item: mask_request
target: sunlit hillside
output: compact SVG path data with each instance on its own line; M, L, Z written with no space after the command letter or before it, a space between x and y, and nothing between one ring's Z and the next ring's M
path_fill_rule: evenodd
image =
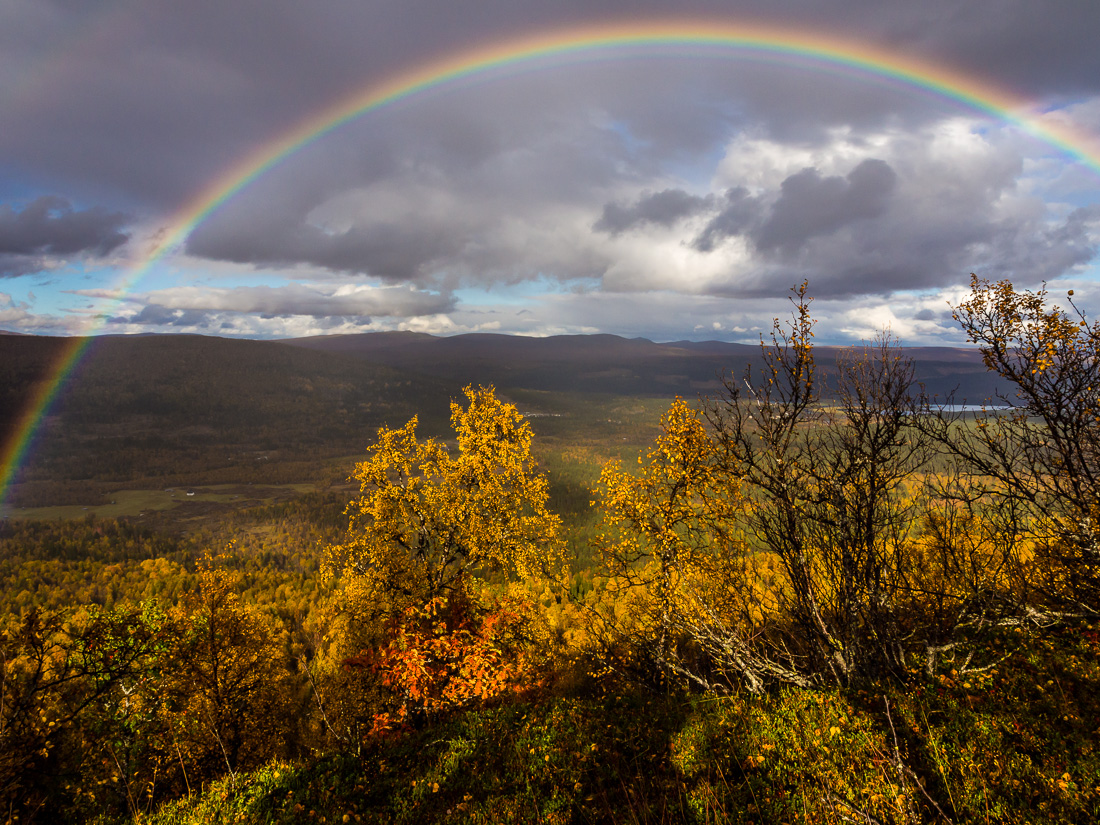
M1098 328L1075 321L1034 294L976 280L959 316L977 351L907 351L886 340L843 351L815 346L807 297L751 357L707 383L700 377L730 355L726 347L604 338L533 341L405 336L284 343L184 337L99 340L60 397L0 525L0 794L8 821L197 822L1088 822L1100 814L1100 773L1094 720L1100 711L1100 583L1094 546ZM10 337L6 392L18 404L48 372L57 341ZM1003 389L1019 407L962 413L929 400L927 378ZM706 396L675 397L695 380L708 387ZM983 356L996 375L969 378Z

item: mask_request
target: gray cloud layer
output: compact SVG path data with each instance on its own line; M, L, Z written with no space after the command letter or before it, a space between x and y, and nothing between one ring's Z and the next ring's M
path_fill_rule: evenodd
M379 109L290 155L208 215L186 242L187 266L239 273L243 267L277 279L392 287L385 299L287 286L158 294L125 322L183 326L217 323L222 314L405 319L454 312L463 287L494 289L532 283L624 293L661 289L697 296L782 296L790 285L809 277L818 295L855 296L949 287L973 269L1027 283L1074 274L1095 259L1100 232L1095 180L1074 167L1060 179L1043 164L1071 166L1003 122L917 87L806 61L669 49L643 56L622 52L614 60L564 58L487 72ZM0 205L0 225L0 275L15 276L116 254L132 236L146 242L181 205L261 146L336 100L444 55L559 27L668 18L664 0L571 0L550 4L492 0L365 2L274 0L157 0L85 4L46 0L13 0L0 8ZM1053 106L1100 101L1100 19L1092 3L1075 0L926 0L686 0L673 17L757 22L879 47Z
M887 163L876 158L863 161L844 178L836 176L824 177L815 169L805 169L785 180L769 217L754 236L756 248L765 252L776 250L793 253L801 249L810 238L832 233L851 223L880 216L886 211L889 197L895 189L897 176Z
M147 326L216 332L234 328L242 315L257 316L260 320L309 318L322 327L333 327L344 323L369 324L374 317L409 318L448 312L456 307L452 296L399 287L369 288L337 288L291 284L283 287L260 286L229 288L178 287L127 298L127 304L135 307L135 311L116 314L107 320L113 326Z
M117 190L169 208L193 193L195 181L211 180L249 150L325 104L392 73L449 52L536 31L591 22L670 17L668 4L659 0L624 3L620 0L534 4L495 0L441 4L420 0L408 3L271 0L242 0L238 2L149 0L136 15L131 2L105 0L94 5L13 0L0 10L0 106L6 117L0 136L0 157L33 173L68 177L83 196ZM928 0L922 3L855 0L696 0L677 5L677 17L740 21L754 20L876 44L1003 83L1026 94L1088 95L1100 92L1100 51L1094 47L1100 26L1093 4L1076 0L971 0ZM768 72L737 72L738 79L706 80L713 87L741 85L746 116L769 119L776 130L877 116L883 97L895 96L896 88L840 96L828 94L829 80L795 75L767 77ZM714 128L729 116L720 110L703 111L691 93L679 90L671 117L644 118L645 103L681 79L677 67L650 67L634 65L623 79L637 91L618 95L619 110L648 141L687 147L685 132ZM577 86L563 97L583 97L585 88ZM519 115L546 102L532 99Z
M713 196L698 197L681 190L666 189L654 194L645 194L632 205L613 203L605 204L601 218L592 227L597 231L606 232L612 235L618 235L627 230L648 224L670 227L684 218L697 214L712 206L715 200Z
M77 211L67 199L56 196L40 196L20 209L7 204L0 204L0 276L10 276L40 271L49 267L51 259L84 254L94 257L103 257L125 243L130 237L121 230L129 221L128 216L99 206Z

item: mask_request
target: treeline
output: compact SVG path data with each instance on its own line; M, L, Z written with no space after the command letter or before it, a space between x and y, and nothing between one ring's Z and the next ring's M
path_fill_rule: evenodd
M615 820L619 814L659 821L1094 821L1100 812L1100 764L1095 741L1100 557L1095 511L1100 500L1100 324L1050 305L1047 295L977 280L955 316L994 371L1017 387L1017 410L962 420L924 398L909 363L885 337L838 360L824 404L806 286L794 292L792 318L776 324L756 371L727 380L724 393L699 407L673 403L650 450L632 467L609 461L593 491L592 565L581 570L532 454L531 424L489 388L466 389L466 405L451 404L452 441L422 438L415 417L401 428L384 428L355 474L361 493L348 505L329 495L235 516L231 553L195 562L198 545L219 549L219 533L203 534L184 550L91 520L54 539L45 527L21 527L29 578L58 564L88 565L78 543L88 542L94 559L151 568L188 587L171 601L122 576L133 597L67 611L15 604L3 640L0 788L14 817L145 816L173 797L198 797L206 785L281 822L309 812L277 778L352 763L353 788L296 791L349 821L360 803L383 819ZM627 707L651 717L607 720L602 714ZM516 761L491 743L523 741ZM643 764L655 779L646 799Z
M309 751L311 715L302 708L308 697L308 668L323 637L322 618L333 587L322 571L321 548L346 532L345 501L333 494L310 494L291 501L239 512L185 538L168 536L127 522L90 517L77 521L0 521L0 702L0 788L8 821L87 819L99 814L139 813L225 774L255 766L274 755L291 755Z
M32 607L58 608L69 605L94 604L109 608L154 597L173 603L197 585L197 562L212 551L219 556L219 565L237 576L240 595L250 604L262 605L272 601L274 593L293 592L303 605L317 602L323 578L321 548L346 532L345 497L332 493L303 494L292 501L227 513L221 519L181 537L123 520L98 519L90 515L75 521L0 520L0 616L16 616Z

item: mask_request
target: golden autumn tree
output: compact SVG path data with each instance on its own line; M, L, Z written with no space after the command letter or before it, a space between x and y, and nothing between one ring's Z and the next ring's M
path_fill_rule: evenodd
M913 488L933 456L930 437L920 427L924 409L912 362L886 333L866 345L840 351L828 370L818 371L806 283L792 291L793 318L784 325L775 320L770 343L761 343L761 367L725 384L726 393L708 406L708 418L715 429L725 471L738 478L754 505L745 522L754 549L775 558L783 578L775 591L779 616L758 638L753 668L788 682L846 684L887 675L904 679L923 647L907 621L914 568L910 544L923 515L920 491Z
M463 574L474 570L481 576L496 572L527 579L558 571L561 562L560 519L547 509L548 484L531 455L532 428L514 406L497 399L494 388L465 388L468 405L451 404L451 422L456 435L456 450L435 439L418 440L416 417L399 429L381 428L368 460L358 464L353 477L361 483L361 495L349 504L350 539L332 551L337 566L368 578L375 587L400 601L425 602L456 587Z
M954 316L970 341L979 347L987 367L1012 384L1013 394L1004 400L1017 407L1011 414L979 415L974 428L957 428L949 415L937 418L935 436L964 464L974 485L984 484L988 493L1022 510L1015 528L1034 537L1038 554L1030 576L1043 598L1092 613L1100 612L1100 321L1090 320L1073 302L1072 289L1066 297L1066 308L1055 305L1045 287L1036 291L1018 290L1007 279L994 283L972 275L970 297L955 308Z
M684 645L700 639L700 629L723 613L724 582L742 554L739 543L729 535L733 515L740 503L736 485L719 475L714 444L699 412L678 397L661 420L659 435L634 474L615 461L604 466L595 492L601 520L596 545L613 603L599 614L599 622L610 645L622 647L620 663L634 670L653 670L636 674L649 679L669 670L697 683L706 681L699 671L684 662Z
M175 666L162 687L162 697L170 708L172 747L194 782L250 767L283 753L290 735L290 721L294 716L295 688L280 638L271 623L258 611L242 601L232 576L207 557L198 569L199 587L185 598L179 618L177 643L172 656Z
M775 682L799 685L850 684L887 677L905 680L922 665L929 674L963 660L960 670L979 661L980 630L1001 619L1013 595L1013 548L1003 540L1003 507L986 513L973 499L965 512L925 485L934 453L926 404L914 380L913 365L886 334L870 344L841 351L827 369L817 370L806 284L793 290L793 317L785 324L776 318L770 342L762 342L758 367L725 382L725 394L697 413L678 400L662 421L661 434L634 474L613 463L605 467L597 492L603 521L598 544L615 610L600 610L601 619L619 634L620 646L608 645L615 666L672 674L707 690L725 690L735 681L756 692Z
M517 599L495 600L488 605L477 604L464 590L431 599L426 605L410 606L388 625L383 645L345 660L345 668L359 671L376 680L383 692L382 701L372 709L370 734L388 734L429 722L440 714L478 702L528 690L538 685L541 654L532 643L531 628L533 617L530 603Z
M451 422L456 436L453 448L435 439L418 439L416 417L399 429L382 428L367 460L357 465L354 476L361 484L360 495L348 505L350 539L330 550L330 565L345 575L342 654L346 664L359 672L361 695L371 694L366 711L375 715L377 729L442 710L487 696L525 676L527 669L492 651L506 649L518 656L534 617L513 616L525 601L498 601L483 594L485 579L530 581L559 576L563 565L560 519L547 509L548 485L531 454L532 430L515 406L497 398L493 387L465 388L467 406L451 403ZM477 669L490 664L500 672L481 675Z

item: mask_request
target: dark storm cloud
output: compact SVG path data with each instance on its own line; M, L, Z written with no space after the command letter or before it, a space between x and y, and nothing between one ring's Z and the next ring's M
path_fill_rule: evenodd
M767 220L754 235L755 247L764 252L779 250L786 252L798 251L810 237L831 233L852 222L876 217L885 211L897 182L897 175L884 160L868 159L863 161L845 177L822 177L816 169L805 169L783 181L780 194Z
M1055 93L1070 94L1095 93L1100 87L1100 50L1095 49L1100 30L1100 20L1094 3L1071 0L1048 0L1038 3L1027 0L995 0L961 3L950 0L934 0L918 7L902 2L891 8L878 26L892 47L914 51L962 68L978 77L998 78L1005 87L1034 95Z
M242 229L226 227L214 222L199 228L188 240L186 246L188 254L211 259L264 266L291 267L304 265L329 271L367 275L392 283L408 282L423 283L431 279L431 263L449 254L458 254L462 245L461 229L457 227L437 227L406 223L375 223L365 226L356 226L340 231L329 231L310 224L303 220L281 224L271 223L262 219Z
M0 14L0 106L7 116L0 132L0 152L7 161L36 175L69 178L75 191L117 192L169 209L257 146L327 103L433 57L492 41L585 22L668 17L668 4L659 0L625 3L621 0L528 4L498 0L445 4L427 2L350 4L329 0L306 4L290 0L243 0L239 2L150 0L135 14L131 3L7 3ZM734 6L722 0L696 0L677 6L679 15L734 21L757 20L870 42L987 78L1003 78L1006 87L1033 93L1085 93L1100 89L1100 50L1094 48L1100 26L1093 3L1076 0L972 0L930 0L921 4L859 0L743 0ZM630 65L612 113L630 119L637 134L661 146L699 150L728 114L683 89L660 113L645 105L677 78L677 67ZM869 96L821 94L826 80L800 73L781 81L768 78L769 72L719 72L740 78L753 117L807 123L832 111L851 121L862 104L880 109L892 90ZM573 86L555 98L531 98L519 114L584 98L585 86ZM469 135L453 132L455 144ZM920 106L916 96L903 105Z
M128 216L99 207L78 210L66 199L55 196L40 196L21 209L6 204L0 206L0 275L16 275L39 271L49 266L51 260L79 255L103 257L125 243L130 236L121 230L130 220Z
M700 252L712 252L726 237L747 236L759 252L766 255L797 253L812 237L831 234L857 221L878 217L885 212L897 184L897 175L887 163L878 159L866 159L858 164L846 177L822 175L816 168L806 168L786 178L770 204L766 195L752 196L743 186L726 191L721 210L711 218L704 229L691 243Z
M116 316L109 319L107 323L116 324L140 324L158 327L193 327L204 328L209 325L209 313L202 310L190 310L172 309L152 304L144 307L133 317Z
M998 227L987 244L988 250L983 275L991 278L1017 276L1024 273L1030 283L1052 280L1069 272L1072 268L1090 261L1097 255L1100 236L1100 203L1073 210L1063 221L1028 234L1013 233L1011 227Z
M817 296L841 298L864 294L884 296L898 290L935 289L958 283L971 270L992 277L1006 277L1023 286L1064 276L1094 259L1100 237L1100 205L1078 208L1061 217L1017 187L1018 159L1002 150L972 139L966 151L946 152L939 142L958 138L917 134L884 147L892 161L867 157L845 174L827 175L811 167L785 177L776 187L750 195L743 189L729 189L721 207L691 244L698 251L720 260L728 253L722 242L728 238L741 238L748 257L725 277L714 276L701 288L710 294L778 296L793 283L809 279Z
M700 252L710 252L724 238L743 234L759 220L763 207L760 199L749 194L748 190L743 187L737 187L727 190L723 207L719 213L713 217L692 244Z
M559 231L560 211L586 213L593 189L613 188L618 182L614 160L622 150L622 137L611 129L583 121L558 123L558 115L515 114L510 105L522 100L521 89L510 87L469 94L464 109L448 109L463 136L455 146L448 141L454 129L439 129L427 112L410 113L407 123L386 133L388 147L416 146L416 164L394 164L357 179L320 154L270 173L198 226L185 243L189 255L261 266L304 266L330 272L365 274L392 283L436 284L457 279L478 284L522 280L542 272L554 277L591 276L592 267L570 265L567 260L580 254L570 239L556 242L550 237ZM354 127L335 141L338 157L359 134ZM503 143L494 129L509 131L514 143Z
M809 279L817 296L841 298L862 295L889 295L892 291L938 288L961 282L960 273L976 271L988 278L1008 278L1020 286L1031 286L1063 276L1095 257L1100 229L1100 207L1078 210L1066 218L1050 225L1038 218L1007 218L993 214L974 214L946 205L941 220L915 224L925 204L915 203L880 219L855 224L846 230L808 240L797 257L781 256L761 261L770 277L759 284L758 294L779 294L779 287ZM732 294L743 291L733 284Z
M976 114L970 108L914 86L811 62L702 56L689 49L683 54L527 64L520 73L504 67L381 108L285 158L212 213L187 240L186 252L201 259L298 270L304 280L363 274L383 283L429 286L443 293L456 283L491 286L539 278L663 288L659 267L681 264L687 275L669 289L718 295L780 294L803 277L812 277L817 294L846 295L955 284L973 267L1032 281L1067 273L1094 257L1098 216L1039 195L1016 210L1003 208L1043 176L1023 169L1024 150L1009 151L999 169L929 168L916 144L885 154L875 141ZM550 4L492 0L366 2L277 0L122 1L15 0L0 6L0 201L21 202L41 191L63 192L75 203L109 204L97 211L62 207L41 220L39 246L24 232L18 251L0 249L0 273L15 274L117 249L136 225L154 231L191 198L288 129L349 94L460 51L568 26L670 17L668 0L564 0ZM1092 2L1015 0L684 0L670 16L734 23L752 21L878 47L1052 106L1100 93L1100 19ZM337 297L236 295L221 312L283 314L298 306L339 317L375 314ZM717 171L725 148L744 135L773 141L778 159L774 176L721 176ZM187 304L156 306L142 322L188 325L212 309ZM973 131L1001 132L1002 124L981 114ZM19 218L10 208L0 215L0 235ZM837 134L848 135L844 152L828 155Z
M668 189L655 193L644 193L634 204L610 203L605 205L600 219L593 225L593 229L615 236L625 231L647 224L669 227L681 220L709 208L714 202L713 196L698 197L679 189Z
M83 252L101 255L106 254L127 241L129 237L119 230L129 219L121 213L112 213L100 207L76 211L68 200L55 196L41 196L20 210L8 205L0 205L0 254L68 254Z

